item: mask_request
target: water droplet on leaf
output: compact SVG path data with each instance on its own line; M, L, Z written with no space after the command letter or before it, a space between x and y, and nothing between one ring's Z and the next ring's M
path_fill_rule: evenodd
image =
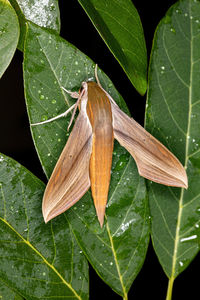
M46 121L48 119L47 115L42 115L41 120L42 121Z
M176 33L176 31L172 26L170 29L171 32Z

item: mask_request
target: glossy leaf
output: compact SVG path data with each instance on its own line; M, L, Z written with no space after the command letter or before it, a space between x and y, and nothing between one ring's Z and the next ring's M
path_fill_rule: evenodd
M27 300L32 299L47 299L52 298L56 299L60 297L63 299L88 299L88 290L87 263L75 241L69 225L65 217L61 216L57 222L51 222L47 225L44 224L41 211L41 199L44 189L44 184L22 166L6 156L0 155L0 280L9 288L16 292Z
M1 78L11 61L16 49L18 41L19 35L19 28L18 19L16 14L14 10L10 4L8 0L0 0L0 78Z
M138 176L135 164L126 151L116 142L113 155L113 163L108 205L104 226L102 230L97 219L90 191L73 207L68 210L65 214L69 221L79 244L94 268L106 283L126 299L128 290L141 267L145 256L148 243L148 213L144 180ZM86 56L77 49L59 37L37 27L29 23L25 50L24 71L26 99L31 124L48 119L65 111L76 100L71 98L63 91L62 86L69 90L78 91L83 80L94 79L94 63ZM44 171L49 177L69 135L67 129L71 115L64 119L59 119L53 122L37 126L31 127L34 140ZM127 111L125 104L105 74L98 70L99 79L103 86L113 97L123 110Z
M165 272L170 279L170 284L189 264L199 250L200 236L200 195L199 191L200 173L200 137L199 133L200 107L200 53L199 49L200 41L200 2L192 0L182 0L171 7L164 18L158 26L154 40L150 68L150 79L148 97L148 104L146 114L146 127L159 139L178 157L185 167L188 175L189 182L189 186L188 190L162 186L152 183L150 186L150 203L152 218L152 236L155 250L162 266Z
M148 240L148 211L144 182L143 178L139 176L135 164L123 148L116 144L113 158L112 175L109 194L109 198L106 211L105 220L105 225L101 231L96 215L90 191L69 211L67 215L75 235L80 246L88 259L101 278L117 293L121 295L124 299L127 299L127 294L144 261Z
M101 36L109 48L124 70L130 80L137 90L142 94L146 93L147 84L146 80L147 60L145 41L141 22L137 11L131 0L121 0L117 1L113 0L108 1L104 0L103 1L95 0L78 0L86 12Z
M34 23L42 27L48 28L53 30L58 33L60 32L60 15L58 3L58 0L47 0L49 1L43 0L25 0L27 1L21 0L10 0L11 3L14 8L15 9L19 19L20 25L20 38L18 46L19 49L23 51L24 43L26 28L26 23L25 25L26 20L32 21Z
M12 289L12 287L10 288L7 286L1 281L0 282L0 299L5 300L24 300L24 298L23 298L19 295L15 293Z

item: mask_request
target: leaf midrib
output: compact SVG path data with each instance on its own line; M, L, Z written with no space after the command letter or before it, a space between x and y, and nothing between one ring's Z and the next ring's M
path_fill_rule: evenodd
M191 36L190 47L190 60L191 64L190 71L190 83L188 88L189 90L189 102L188 121L188 125L186 135L185 156L185 161L184 166L187 171L187 167L189 156L188 157L189 144L189 140L190 132L191 120L190 115L191 117L192 101L192 90L193 70L193 37L192 22L190 17L190 32ZM180 228L182 215L182 211L184 207L183 204L184 189L182 188L181 187L181 192L179 206L177 224L175 238L174 249L174 253L172 262L172 266L171 279L175 279L176 275L176 271L177 255L179 243L180 235ZM191 5L189 1L189 12L191 18Z
M118 274L122 289L123 293L123 299L125 300L127 299L127 295L125 287L121 273L117 258L117 255L115 250L113 241L109 226L108 222L107 221L106 226L107 231L110 241L111 247L113 254Z
M29 247L40 257L41 257L45 264L56 273L56 275L60 278L64 285L66 285L72 292L77 299L82 300L81 298L76 292L73 288L62 276L56 269L53 265L48 262L45 258L30 242L23 238L23 236L12 227L6 220L1 217L0 216L0 221L1 221L9 227L24 243Z

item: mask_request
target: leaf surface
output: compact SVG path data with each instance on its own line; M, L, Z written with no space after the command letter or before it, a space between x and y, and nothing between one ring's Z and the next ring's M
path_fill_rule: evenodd
M16 49L19 37L19 28L18 19L14 9L13 9L8 0L0 0L0 78L1 78L11 61Z
M14 8L15 9L19 19L20 25L20 37L18 47L21 51L23 51L25 35L26 31L26 20L27 20L31 21L39 26L51 29L58 33L60 32L60 15L58 3L58 0L47 0L49 1L43 0L25 0L27 1L21 0L10 0L11 3Z
M88 299L88 272L87 263L78 246L74 238L66 218L63 215L58 222L51 222L47 225L44 224L41 212L41 199L44 189L44 184L22 166L6 156L2 155L0 157L0 281L2 281L11 289L16 292L27 300L31 299L56 299L60 298L65 299Z
M147 58L146 49L142 25L140 19L139 15L131 0L112 0L108 1L90 0L86 1L78 0L86 12L99 33L108 47L120 64L128 77L136 89L142 94L146 93L147 83L146 79L147 65Z
M188 190L162 186L152 183L150 186L150 205L152 217L152 235L154 247L161 264L165 272L172 282L188 265L199 251L200 233L200 195L199 191L200 175L200 137L199 133L200 123L200 53L199 49L200 41L200 2L191 0L181 0L171 7L164 18L160 23L157 29L154 41L150 66L150 77L146 118L146 127L172 151L182 162L186 169L189 181L189 186Z
M0 282L0 299L5 300L24 300L24 298L23 298L17 294L12 290L12 287L10 288L7 286L1 281Z
M149 230L147 201L144 180L139 176L134 162L127 152L116 141L113 156L112 175L105 224L102 230L97 219L90 191L86 193L82 199L65 213L80 246L96 271L107 284L126 299L128 290L143 264L148 243L148 234ZM35 123L51 118L63 112L74 103L75 99L70 98L61 87L74 91L79 91L82 81L94 80L94 63L76 48L59 37L37 27L30 23L29 26L25 50L24 71L26 99L30 122ZM71 115L46 124L31 127L34 140L40 160L47 177L50 176L69 135L67 129ZM98 70L99 79L104 88L109 92L122 109L127 112L127 108L111 82L102 71ZM54 222L59 222L57 217Z

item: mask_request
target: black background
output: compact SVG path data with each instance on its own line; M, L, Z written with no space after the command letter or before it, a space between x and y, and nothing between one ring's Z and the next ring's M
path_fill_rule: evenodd
M1 97L0 116L0 151L18 161L46 183L47 181L40 165L30 134L24 99L22 68L23 54L19 51L17 51L10 65L0 81L0 93ZM146 96L142 97L135 90L118 63L109 51L101 38L77 0L59 0L61 16L61 36L77 47L94 61L109 76L129 107L132 115L143 126L144 118L145 100ZM129 293L129 300L134 299L158 299L160 300L165 299L168 281L150 244L146 259L143 268L134 282ZM135 0L133 2L139 12L141 19L143 25L149 59L153 37L157 25L168 9L176 1L168 0L157 1ZM198 255L186 271L176 279L173 294L173 300L194 299L200 299L198 286L199 280L198 272L200 265ZM94 271L90 267L90 299L95 300L100 297L106 299L123 299L116 294L98 277Z

